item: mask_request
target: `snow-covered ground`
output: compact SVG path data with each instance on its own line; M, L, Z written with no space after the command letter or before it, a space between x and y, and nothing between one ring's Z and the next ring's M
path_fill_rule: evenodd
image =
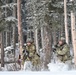
M41 72L32 72L20 71L16 72L18 71L14 72L0 72L0 75L76 75L76 71L72 70L74 71L70 71L58 72L43 72L45 71Z

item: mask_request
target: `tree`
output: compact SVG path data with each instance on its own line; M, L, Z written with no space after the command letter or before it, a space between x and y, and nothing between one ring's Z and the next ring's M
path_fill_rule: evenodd
M18 33L19 45L20 54L21 58L20 59L22 58L22 53L23 41L22 29L21 16L21 0L17 0L17 12L18 16L17 14L18 18Z
M1 67L4 67L4 33L5 25L4 27L5 22L6 21L2 19L1 21L0 19L0 36L1 40L0 38L1 51Z
M16 52L15 54L16 50L15 52L16 48L16 24L13 24L13 40L12 38L13 42L13 46L14 52L14 56L15 68L16 66L16 56L15 58ZM14 5L13 12L13 17L17 18L16 17L16 7ZM14 3L16 3L16 0L13 0Z
M0 34L1 34L1 67L4 67L4 39L3 35L4 37L3 30Z
M66 43L69 44L69 39L68 35L69 37L68 32L68 25L67 21L68 23L67 18L67 4L66 6L67 0L64 0L64 19L65 27L65 31Z
M52 35L51 32L48 26L47 25L44 29L45 32L44 37L44 41L45 39L44 43L44 47L45 45L44 50L45 54L44 59L45 57L44 64L44 68L47 69L48 68L47 65L48 64L51 62L51 58L52 48L52 37L51 39Z
M35 37L36 49L37 53L39 53L39 49L38 38L38 29L35 29Z
M5 25L4 27L5 23L5 20L3 19L1 20L0 21L0 39L1 37L0 41L1 51L1 67L4 67L4 33Z
M73 6L73 9L71 11L71 26L72 38L72 42L74 53L74 62L76 66L76 31L75 27L76 29L75 22L75 8ZM73 0L71 1L74 2Z

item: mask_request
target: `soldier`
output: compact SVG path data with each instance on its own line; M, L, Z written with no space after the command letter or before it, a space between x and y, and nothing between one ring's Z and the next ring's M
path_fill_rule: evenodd
M70 48L67 43L66 44L65 38L62 37L59 41L59 42L56 46L56 50L57 56L59 60L65 63L66 61L71 60L70 49Z
M37 54L35 45L33 44L33 40L29 38L28 37L26 47L24 48L23 53L24 53L23 58L23 63L26 61L31 61L34 67L35 66L36 66L40 64L40 56Z

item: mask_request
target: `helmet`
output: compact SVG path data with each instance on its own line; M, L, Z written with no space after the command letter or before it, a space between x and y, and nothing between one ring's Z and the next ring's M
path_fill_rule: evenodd
M63 37L60 38L61 41L65 41L65 38Z
M33 40L30 38L28 38L26 42L29 43L27 42L33 43Z
M62 44L66 43L66 41L64 37L61 37L59 41L62 41L64 43Z

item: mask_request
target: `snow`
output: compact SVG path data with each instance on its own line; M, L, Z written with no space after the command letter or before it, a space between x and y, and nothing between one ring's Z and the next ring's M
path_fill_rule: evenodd
M13 63L11 64L6 64L4 70L5 71L16 71L20 69L20 67L17 63L15 66L15 62L13 65Z
M24 63L24 70L27 71L32 71L33 67L31 62L29 61L28 61Z
M18 20L14 17L11 16L4 19L7 21L16 21Z
M9 3L11 4L7 4L0 7L4 8L8 7L6 8L12 7L12 8L18 4L16 3Z
M69 65L62 63L50 63L48 64L49 70L53 72L54 70L54 72L61 71L68 71L70 69Z
M13 47L11 46L9 46L5 48L4 51L11 51L12 48L13 50Z
M76 71L72 71L68 72L69 71L61 72L43 72L45 71L41 72L32 72L28 71L30 72L21 71L18 71L14 72L0 72L1 75L76 75Z

